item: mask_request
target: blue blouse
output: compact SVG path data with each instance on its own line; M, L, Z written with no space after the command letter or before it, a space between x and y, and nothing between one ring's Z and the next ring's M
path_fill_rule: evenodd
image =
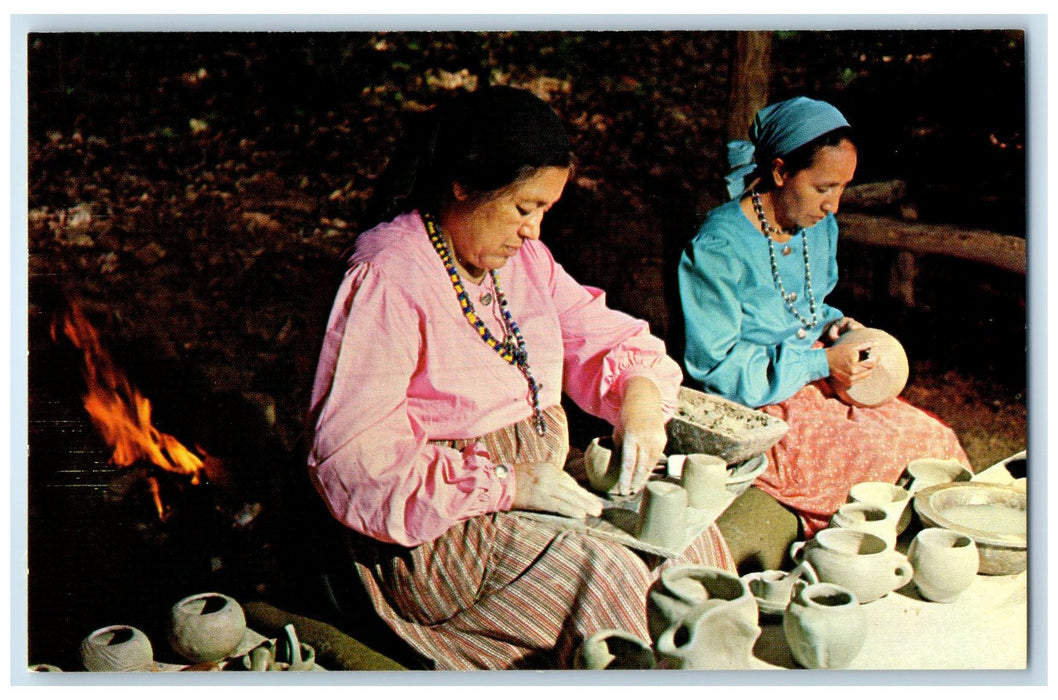
M825 350L811 348L827 326L844 315L839 310L826 304L823 299L836 287L838 271L836 257L838 226L832 214L806 231L813 288L820 323L802 339L796 335L802 324L787 308L773 278L767 241L757 226L746 217L736 199L712 210L681 256L678 272L679 289L686 327L685 367L689 375L702 384L705 390L754 408L779 402L790 397L808 383L830 375ZM797 294L794 306L805 319L812 319L805 286L805 271L802 235L796 235L786 244L775 244L777 264L785 290ZM788 255L781 254L786 245L792 250Z

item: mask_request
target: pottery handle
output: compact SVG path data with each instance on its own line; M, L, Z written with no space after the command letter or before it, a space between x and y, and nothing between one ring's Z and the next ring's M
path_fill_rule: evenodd
M800 570L799 578L801 576L811 584L815 584L820 583L820 579L817 573L807 559L804 559L793 572Z
M894 590L902 587L910 583L913 577L914 571L913 567L905 556L897 552L894 552L896 562L894 568L894 574L898 582L894 588Z

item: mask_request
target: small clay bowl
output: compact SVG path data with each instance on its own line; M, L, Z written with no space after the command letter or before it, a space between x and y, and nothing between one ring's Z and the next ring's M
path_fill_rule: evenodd
M246 632L246 624L244 612L238 602L226 595L219 593L203 593L185 597L171 608L168 639L173 650L192 663L215 662L223 660L237 649Z
M92 631L82 642L80 648L81 661L86 670L94 672L149 672L155 669L152 644L141 630L127 625L112 625Z

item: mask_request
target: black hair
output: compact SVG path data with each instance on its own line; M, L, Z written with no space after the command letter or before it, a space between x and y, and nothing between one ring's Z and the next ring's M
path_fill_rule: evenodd
M785 155L779 156L783 161L785 170L791 175L811 167L817 155L823 148L836 146L845 141L849 141L855 147L854 133L851 126L843 126L825 133L802 145ZM771 162L776 156L766 157L768 162L757 162L757 174L761 179L756 189L762 192L774 189L775 185L771 171Z
M377 222L414 209L436 210L453 198L452 186L458 182L472 198L485 198L524 179L544 167L572 167L574 160L572 144L559 117L547 103L526 91L509 87L492 86L470 93L462 93L413 118L377 189L373 213Z

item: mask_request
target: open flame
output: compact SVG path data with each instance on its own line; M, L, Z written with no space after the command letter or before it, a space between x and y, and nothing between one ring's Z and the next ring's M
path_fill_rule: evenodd
M83 353L82 373L86 383L84 405L93 423L113 451L110 462L119 466L130 466L143 459L165 470L191 476L193 485L199 483L199 474L204 462L174 437L155 428L151 421L151 404L115 365L110 355L101 343L97 331L87 320L78 306L71 304L65 314L51 326L52 339L57 341L60 331ZM152 491L160 516L164 517L164 510L156 487Z

